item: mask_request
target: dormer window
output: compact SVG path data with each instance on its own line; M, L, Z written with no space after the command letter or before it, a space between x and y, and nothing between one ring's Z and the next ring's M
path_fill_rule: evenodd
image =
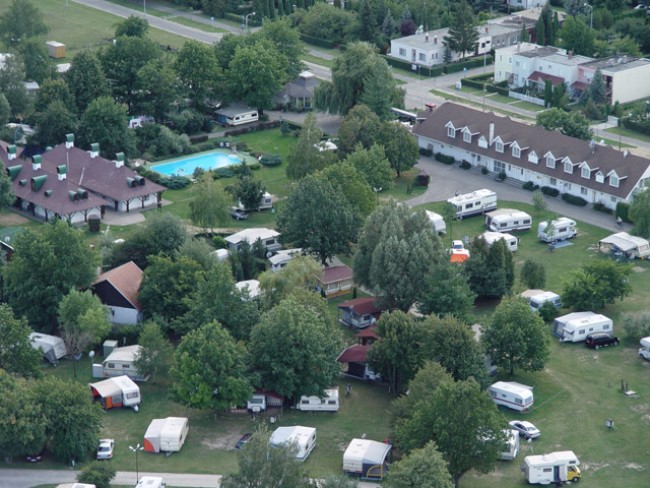
M539 161L538 160L537 154L533 151L534 152L529 153L528 158L528 162L535 164L538 164Z
M496 141L495 148L496 151L500 153L503 153L504 151L504 146L503 142L499 141Z
M470 132L469 131L465 131L463 134L463 138L464 142L471 143L472 141L472 137Z
M564 172L566 173L573 174L573 166L571 162L570 161L566 161L564 164Z
M595 181L599 183L603 183L604 181L604 176L602 172L600 171L598 171L595 176Z
M521 149L517 146L513 146L512 149L512 156L516 158L520 158L521 154Z
M448 136L452 138L455 138L455 129L451 126L449 126L448 129Z
M619 186L619 179L617 175L613 174L609 176L609 182L610 186L618 188Z
M552 155L548 155L546 158L546 166L550 168L555 168L555 159Z
M588 166L584 165L581 169L581 175L583 178L590 179L591 172Z

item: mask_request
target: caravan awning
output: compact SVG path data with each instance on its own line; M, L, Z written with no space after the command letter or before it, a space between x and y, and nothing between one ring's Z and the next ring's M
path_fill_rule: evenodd
M638 247L638 244L632 239L636 239L624 232L611 235L599 241L599 244L604 244L612 246L616 246L620 251L626 252L630 251Z
M119 385L111 379L107 379L96 383L89 384L90 388L96 391L102 398L106 398L121 394L122 391Z

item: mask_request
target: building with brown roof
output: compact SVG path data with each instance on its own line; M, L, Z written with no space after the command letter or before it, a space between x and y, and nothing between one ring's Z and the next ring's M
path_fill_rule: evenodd
M417 137L419 146L432 151L454 157L457 161L466 161L475 167L484 167L492 173L504 173L507 177L523 182L531 181L535 184L554 188L561 192L580 197L592 204L600 203L609 208L615 208L618 202L630 203L635 193L644 190L650 176L650 160L591 141L585 141L564 135L558 131L549 131L537 126L530 126L490 112L486 113L448 102L433 111L420 113L412 132Z
M356 335L358 343L347 348L341 353L337 359L338 363L346 364L347 368L345 374L362 379L375 380L380 378L379 374L375 373L369 366L367 356L372 347L373 343L378 339L376 332L376 327L370 327L360 332Z
M379 318L381 314L381 310L376 305L374 297L363 297L354 299L341 303L338 307L338 314L339 322L349 328L364 329L375 323Z
M352 269L345 265L338 265L336 266L324 267L322 274L318 279L318 284L317 289L324 292L326 297L328 298L346 293L352 290L353 284L353 274Z
M116 324L138 324L142 319L142 308L137 298L143 277L143 271L132 261L131 261L99 275L92 285L92 291L110 310L109 320Z

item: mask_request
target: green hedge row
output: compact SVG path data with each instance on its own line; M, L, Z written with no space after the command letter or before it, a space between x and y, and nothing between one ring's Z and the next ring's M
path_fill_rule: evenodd
M561 198L566 202L573 205L580 206L586 206L588 202L584 199L583 198L566 193L563 193Z
M483 57L470 59L465 61L457 62L444 65L444 70L446 74L448 74L462 71L466 68L469 69L479 67L486 65L489 65L493 63L493 55L487 55L484 62Z
M300 32L300 37L303 42L317 46L329 49L333 49L337 46L335 43L329 40L316 37L301 33Z
M650 118L642 122L633 120L631 117L626 117L621 120L621 123L625 128L650 136Z
M451 165L455 163L455 159L453 156L449 156L441 153L437 153L436 152L435 157L436 160L445 164Z

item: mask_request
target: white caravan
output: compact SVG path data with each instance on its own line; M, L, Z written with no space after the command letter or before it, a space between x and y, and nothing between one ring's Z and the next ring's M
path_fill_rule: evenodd
M142 476L135 488L165 488L166 486L165 482L164 482L162 477L146 476Z
M247 409L254 413L258 413L266 410L266 395L262 394L253 394L251 399L247 401Z
M273 195L265 191L260 199L259 204L256 208L252 209L253 210L258 211L271 209L273 206ZM241 201L238 201L238 208L242 210L246 210L244 206Z
M550 291L544 291L540 293L529 297L529 304L532 311L537 312L541 306L550 301L557 309L561 308L561 299L560 295Z
M478 214L482 214L497 207L497 196L495 192L487 189L482 189L470 193L458 195L447 200L447 202L454 206L456 210L456 217L459 219L469 216Z
M322 398L316 395L312 396L302 396L295 408L302 411L320 411L335 412L339 410L339 387L331 389L326 389L324 392L325 396Z
M514 382L504 382L500 381L493 384L488 388L488 392L495 403L517 411L528 411L534 404L533 387Z
M645 337L640 340L641 347L638 352L640 357L647 360L650 360L650 335L649 337Z
M544 221L540 222L538 226L538 240L549 243L565 240L573 238L577 235L576 222L573 220L565 217L561 217L550 222Z
M520 437L519 432L513 429L505 429L504 432L506 439L505 447L504 451L500 453L500 460L509 461L514 460L519 453L520 445Z
M645 239L636 236L632 236L624 232L619 232L599 241L599 251L630 259L647 259L650 255L650 243Z
M483 238L489 246L490 246L499 240L504 240L506 247L509 251L513 252L518 250L518 245L519 239L511 234L498 232L493 232L487 231L478 236Z
M588 335L598 332L602 332L613 333L613 323L611 319L601 314L597 314L593 312L575 312L556 318L554 324L554 335L558 337L561 342L580 342L586 340Z
M219 109L215 111L216 121L218 123L225 126L235 126L258 121L259 117L258 111L249 107L235 104L225 108Z
M67 353L65 344L62 338L56 336L45 334L38 332L31 332L29 336L30 341L33 348L41 350L44 356L51 364L56 365L59 359L67 355Z
M434 231L435 232L440 235L446 235L446 224L443 217L441 215L431 211L426 210L425 212L431 223Z
M514 209L498 209L486 213L485 224L490 231L497 232L505 232L525 230L530 230L532 226L532 219L530 215L522 211Z
M547 484L554 483L558 485L568 481L577 482L581 479L581 473L578 467L580 461L572 451L560 451L547 454L526 456L521 468L526 480L530 484Z
M269 442L271 446L293 445L295 448L295 456L298 461L305 461L314 448L316 441L316 428L300 426L290 426L286 427L278 427L272 434Z
M388 472L388 466L391 460L391 454L392 446L389 444L367 439L363 439L353 438L349 444L343 455L343 469L344 473L358 476L363 480L371 480L375 481L382 480Z

